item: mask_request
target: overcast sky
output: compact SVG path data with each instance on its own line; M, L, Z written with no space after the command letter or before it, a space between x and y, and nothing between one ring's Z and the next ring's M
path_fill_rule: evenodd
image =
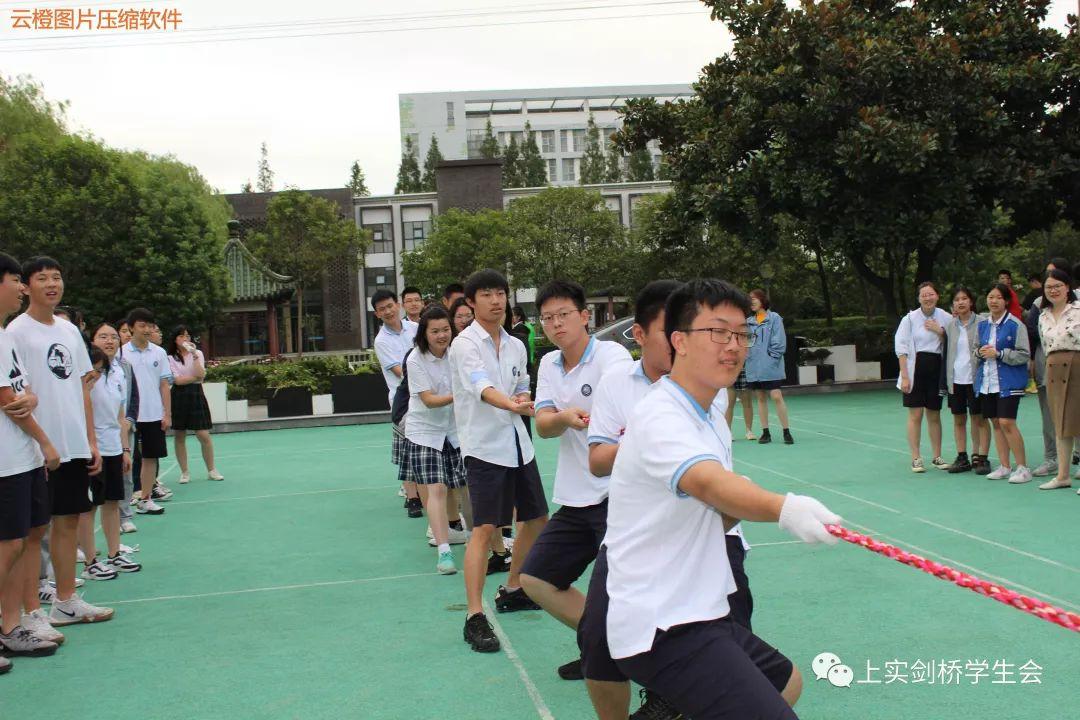
M192 0L140 2L107 0L82 4L57 0L0 0L0 75L32 75L51 99L70 101L68 116L73 129L90 133L113 146L175 156L197 167L215 188L236 193L247 179L255 180L260 142L267 141L276 186L315 188L344 186L352 160L360 160L374 194L392 192L398 163L398 93L407 92L692 82L704 65L731 47L728 35L701 4L684 0L386 0L308 0L304 3ZM54 34L74 35L71 31L21 31L12 29L14 9L75 7L115 10L131 7L179 10L183 18L179 33L82 31L83 38L55 40ZM1066 12L1076 12L1076 0L1053 0L1050 24L1064 29ZM284 34L340 33L335 35L235 41L229 38ZM214 41L189 44L161 44L194 39ZM365 21L328 24L324 20Z

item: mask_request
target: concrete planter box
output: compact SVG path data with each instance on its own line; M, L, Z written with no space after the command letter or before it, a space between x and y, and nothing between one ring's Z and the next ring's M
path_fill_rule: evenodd
M334 412L333 395L329 394L314 395L312 399L313 415L332 415Z
M211 419L213 423L219 423L227 421L227 383L214 382L212 383L203 383L203 391L210 409Z
M268 418L311 416L312 414L312 393L306 388L291 387L269 391L268 404Z
M247 400L231 400L227 401L226 418L226 422L245 422L249 420L249 409Z
M337 376L331 378L331 392L333 399L333 412L340 413L386 411L390 410L386 384L381 374L370 373L357 375Z
M798 366L798 379L800 385L812 385L817 384L817 366Z
M877 361L869 362L856 362L856 380L863 381L882 380L881 363Z
M835 382L854 382L857 378L856 345L827 346L831 354L820 362L821 365L833 365ZM821 348L813 347L807 347L806 351L813 351Z

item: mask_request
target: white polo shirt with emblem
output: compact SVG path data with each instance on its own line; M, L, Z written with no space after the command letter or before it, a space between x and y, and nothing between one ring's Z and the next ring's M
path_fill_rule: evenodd
M737 589L727 556L723 516L710 506L682 492L677 484L688 470L701 462L712 461L732 469L731 435L723 415L713 406L707 412L678 384L664 376L632 411L611 475L606 539L609 570L607 586L610 601L607 619L608 640L612 658L622 659L651 650L656 631L687 623L713 620L729 615L728 595Z
M139 391L138 423L159 422L164 418L164 408L160 386L160 380L172 381L171 367L165 350L154 343L148 343L146 349L140 349L130 340L123 348L123 359L127 361L133 370L133 376Z
M435 408L427 407L420 397L421 392L430 391L437 395L447 395L452 393L451 374L448 352L441 359L429 352L421 352L418 348L409 355L407 362L410 398L405 423L405 437L413 443L431 448L441 452L448 440L453 449L460 447L453 412L453 404Z
M595 396L609 376L633 365L633 361L628 351L616 342L591 338L578 364L567 373L564 369L563 352L555 351L544 355L539 365L535 409L553 408L558 411L575 407L591 413ZM588 452L589 428L581 430L566 429L561 436L552 501L561 505L573 507L585 507L601 503L608 495L608 477L596 477L589 471Z
M84 338L76 327L66 319L54 317L51 324L42 324L25 312L9 323L7 331L25 365L25 370L30 379L30 388L38 397L38 405L33 415L59 453L62 463L74 459L90 459L91 453L88 438L82 379L92 368Z
M393 368L401 366L407 352L413 347L418 324L407 319L402 319L402 330L396 333L384 323L375 338L374 347L388 391L388 397L391 407L397 389L402 379L392 372Z
M6 413L0 412L0 479L43 467L44 458L36 442L8 417ZM0 328L0 388L10 387L15 396L23 395L29 381L23 362L15 348L10 334Z
M449 349L454 412L463 458L471 457L505 467L519 467L518 452L520 447L521 463L526 465L535 458L534 448L519 414L496 408L480 399L484 390L491 387L509 396L529 392L530 379L527 370L527 351L523 343L500 328L500 341L498 354L491 336L478 322L473 322L455 338Z

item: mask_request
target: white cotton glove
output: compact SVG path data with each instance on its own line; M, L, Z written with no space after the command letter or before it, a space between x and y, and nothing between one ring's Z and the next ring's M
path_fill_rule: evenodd
M842 518L829 510L819 501L811 497L788 493L782 507L778 523L781 528L800 540L811 544L822 543L832 545L838 543L838 538L829 533L825 526L829 524L839 524Z

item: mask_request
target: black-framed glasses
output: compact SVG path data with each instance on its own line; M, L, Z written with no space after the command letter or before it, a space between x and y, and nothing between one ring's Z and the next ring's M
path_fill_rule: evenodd
M755 344L756 336L753 332L742 332L734 331L728 328L714 327L706 328L693 328L682 331L687 333L700 332L709 332L712 342L724 345L731 343L733 337L737 338L737 343L744 348L750 348Z

